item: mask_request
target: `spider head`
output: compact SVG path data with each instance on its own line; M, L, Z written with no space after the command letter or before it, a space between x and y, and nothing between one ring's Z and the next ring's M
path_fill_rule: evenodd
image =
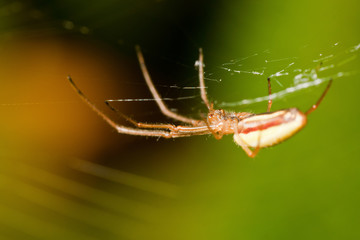
M291 137L302 128L306 125L307 119L306 115L298 109L294 108L290 108L269 113L260 114L251 116L246 118L239 122L237 130L238 132L234 134L234 141L239 145L244 145L255 148L258 147L262 148L271 146L279 143Z
M209 125L215 125L223 121L226 117L226 112L222 109L215 109L217 110L212 110L208 113L207 120Z

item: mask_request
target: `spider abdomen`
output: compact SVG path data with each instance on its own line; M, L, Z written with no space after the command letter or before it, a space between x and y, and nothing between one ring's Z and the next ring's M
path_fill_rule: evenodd
M291 108L289 109L281 110L274 112L255 115L251 116L240 121L238 127L237 134L234 134L234 141L239 145L244 145L255 148L258 147L262 148L271 146L279 143L285 140L293 135L298 131L305 126L307 120L306 115L299 110L295 108Z

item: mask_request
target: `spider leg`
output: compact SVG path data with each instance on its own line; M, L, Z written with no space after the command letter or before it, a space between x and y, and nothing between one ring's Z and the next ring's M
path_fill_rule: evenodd
M223 135L222 133L216 132L210 127L209 128L209 129L211 133L215 138L217 140L218 140L222 139Z
M212 105L210 105L209 101L207 96L206 89L204 81L204 68L203 57L203 53L202 48L199 48L199 59L197 63L199 71L199 81L201 97L206 106L207 106L208 110L210 110L212 109Z
M246 143L242 141L238 141L241 139L239 138L237 143L238 143L245 152L249 157L254 158L258 153L260 149L260 147L258 146L254 149L256 150L251 150L246 144ZM237 134L236 132L235 134Z
M237 138L237 142L235 142L241 146L241 147L249 157L254 158L258 153L260 149L260 140L261 138L259 133L258 139L258 143L256 148L254 149L256 150L251 150L248 146L241 138L242 137ZM235 124L234 129L235 129L235 133L233 134L237 134L239 136L240 133L238 129L238 124Z
M209 125L209 124L205 119L204 121L206 124L206 126L210 132L214 137L217 140L223 139L222 138L224 134L223 135L222 131L215 131L213 127Z
M177 131L178 131L176 126L172 124L150 124L139 122L136 121L126 115L122 113L117 109L112 106L108 100L105 101L105 102L108 107L113 111L115 112L120 116L135 126L141 128L152 128L165 129L169 129L176 132Z
M324 91L316 103L309 108L305 113L307 115L308 115L312 112L317 109L320 104L327 93L332 83L333 79L330 79L328 84Z
M269 98L268 103L267 112L270 112L272 104L271 93L271 82L270 77L267 78L268 84L268 90Z
M252 156L250 156L254 158L258 153L260 149L261 134L261 132L260 130L258 137L258 142L256 147L254 151L252 151Z
M140 48L137 44L135 48L136 51L140 67L144 78L148 87L154 98L162 113L168 117L172 118L176 120L194 125L194 126L197 125L198 120L186 117L176 113L172 111L166 106L157 90L156 89L152 81L149 73L145 64L145 61L142 53Z
M170 130L170 132L174 134L185 135L189 134L196 135L200 135L209 134L211 133L207 127L205 126L187 126L167 124L155 124L147 123L137 122L133 120L133 124L139 128L144 129L148 128L155 129L165 129Z
M112 120L95 106L82 92L75 84L71 77L68 75L68 79L71 85L78 94L87 105L100 116L112 127L117 130L117 132L124 134L134 135L141 136L160 137L167 138L172 138L185 137L197 135L202 135L211 134L206 126L198 127L194 127L178 126L179 130L178 131L173 131L169 128L165 127L170 131L160 130L156 129L162 128L166 128L161 125L154 124L148 127L156 130L152 130L132 128L123 126L118 124ZM127 117L127 120L131 119ZM135 122L134 120L130 120Z

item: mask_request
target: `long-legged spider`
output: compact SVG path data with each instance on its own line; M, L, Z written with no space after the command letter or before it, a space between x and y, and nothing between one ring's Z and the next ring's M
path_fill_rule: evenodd
M152 124L137 122L119 112L119 114L136 127L127 127L116 123L100 110L86 97L69 76L68 79L81 98L99 115L112 127L120 133L124 134L155 137L172 138L186 137L198 135L208 135L212 134L216 139L221 139L223 135L234 134L234 140L246 153L250 157L255 157L260 148L268 147L279 143L289 138L306 125L307 120L307 116L317 108L325 96L331 86L332 80L330 80L324 91L318 100L310 109L305 112L300 111L296 108L291 108L270 112L272 103L270 78L268 78L268 90L269 96L267 112L259 114L255 114L244 112L228 112L222 109L214 109L213 104L209 102L206 91L204 80L204 69L202 48L199 49L199 59L197 62L201 97L208 110L207 117L205 120L200 120L186 117L172 111L166 106L151 79L144 60L140 47L136 45L136 51L141 70L147 85L161 111L165 116L184 123L186 125L162 124ZM105 102L112 110L117 111L107 101Z

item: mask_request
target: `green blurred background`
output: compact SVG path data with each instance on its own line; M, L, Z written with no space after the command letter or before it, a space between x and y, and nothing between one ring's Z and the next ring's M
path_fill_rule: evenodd
M360 2L347 0L341 1L234 1L158 1L139 0L127 1L31 1L0 1L0 239L261 239L360 239L360 212L359 205L360 171L358 138L359 130L359 74L358 45L360 41ZM324 56L324 67L334 66L329 70L320 71L318 76L327 79L336 75L330 91L317 111L310 115L307 127L289 140L275 147L261 150L256 159L251 159L227 136L219 141L210 136L171 140L151 139L118 134L84 104L68 84L66 77L69 73L81 89L105 112L118 119L103 103L105 99L152 98L142 79L134 51L135 43L141 46L154 81L163 97L175 98L194 95L193 99L168 102L171 107L186 115L199 117L205 110L196 90L181 89L181 87L197 87L197 74L194 64L199 46L204 48L209 98L219 104L267 95L266 78L295 62L294 69L315 69ZM326 84L322 84L289 94L273 101L273 110L296 106L304 111L318 99ZM169 122L159 111L153 102L118 102L115 107L138 120L153 122ZM294 74L273 78L273 92L279 92L294 85ZM259 112L266 111L266 101L254 104L234 106L228 110ZM229 73L222 68L230 65L231 70L264 71L263 75ZM343 77L338 73L351 73Z

